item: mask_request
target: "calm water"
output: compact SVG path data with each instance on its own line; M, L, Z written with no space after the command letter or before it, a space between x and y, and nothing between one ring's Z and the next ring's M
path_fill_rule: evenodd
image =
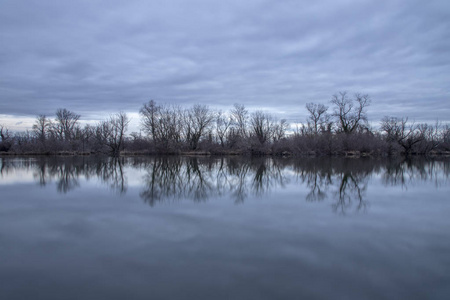
M0 299L450 299L450 160L301 159L199 158L128 158L120 159L85 157L53 158L0 158Z

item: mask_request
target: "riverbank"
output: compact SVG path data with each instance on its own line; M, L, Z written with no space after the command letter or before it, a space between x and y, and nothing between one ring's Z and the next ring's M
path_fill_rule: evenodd
M250 151L224 151L189 151L167 152L135 151L122 151L119 155L124 157L137 156L159 156L163 155L176 156L265 156L288 157L352 157L356 158L363 157L377 157L400 156L412 156L435 157L450 157L450 151L431 151L427 153L423 153L413 152L407 155L398 152L394 153L375 152L347 151L338 151L327 154L320 153L313 151L294 153L287 151L273 153L275 152L260 152L254 153ZM105 153L95 152L65 151L58 151L56 152L0 152L0 157L15 156L94 156L98 155L103 156L111 156Z

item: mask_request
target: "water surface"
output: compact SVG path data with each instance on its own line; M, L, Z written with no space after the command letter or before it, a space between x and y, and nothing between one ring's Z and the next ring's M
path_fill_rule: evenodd
M450 210L450 160L354 159L319 158L311 159L142 157L120 159L88 157L0 158L0 299L448 299L450 295Z

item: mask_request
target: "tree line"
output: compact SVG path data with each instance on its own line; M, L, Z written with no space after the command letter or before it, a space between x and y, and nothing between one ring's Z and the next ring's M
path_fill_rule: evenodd
M228 111L214 110L205 105L196 104L189 108L173 105L159 104L152 100L144 104L140 109L141 131L126 135L130 120L126 113L120 112L96 124L79 125L80 115L66 109L57 109L54 119L44 115L37 116L33 127L25 132L13 133L4 125L0 125L0 152L23 154L46 154L69 153L82 154L103 153L118 157L121 153L136 154L171 154L194 153L227 154L274 155L385 155L440 154L450 151L450 126L437 123L433 124L409 122L408 117L386 116L381 120L378 128L372 128L368 120L367 110L371 102L369 95L357 93L352 96L345 92L340 92L332 96L329 105L318 103L307 103L305 107L308 114L307 119L302 122L290 124L284 119L278 120L272 114L259 110L251 112L242 104L236 104Z

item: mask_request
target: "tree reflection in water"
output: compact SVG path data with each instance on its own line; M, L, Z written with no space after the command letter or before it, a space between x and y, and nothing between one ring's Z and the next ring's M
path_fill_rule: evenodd
M334 158L325 158L320 160L314 159L306 159L295 162L294 168L300 182L306 185L310 190L306 197L306 201L322 201L332 195L333 200L332 209L337 212L343 213L356 202L356 210L360 210L366 207L367 203L364 199L364 194L367 189L368 182L372 174L380 170L380 163L376 160L356 159Z
M433 181L436 186L447 184L450 171L450 161L446 159L364 159L332 158L304 158L286 159L235 157L186 157L174 156L117 158L85 157L0 158L0 178L20 169L31 171L35 180L42 186L46 186L49 182L55 182L58 193L67 193L80 187L80 175L86 179L95 178L119 194L125 194L128 187L126 172L143 172L140 196L145 202L152 206L159 202L189 199L198 202L205 201L210 198L227 197L233 199L235 203L242 203L250 195L261 196L277 188L283 188L290 183L298 184L299 189L308 188L305 201L322 201L326 199L332 199L332 209L337 212L344 213L353 207L358 211L366 208L368 204L365 198L370 179L374 176L379 176L384 185L407 187L421 181Z
M222 158L172 157L152 157L146 167L146 174L144 178L144 189L140 194L143 199L151 205L159 201L182 199L192 199L196 201L203 201L211 197L218 197L229 195L237 203L243 202L250 192L260 196L269 191L272 186L282 186L286 180L280 168L272 159L264 158L245 160L241 158Z
M332 205L333 209L342 213L344 213L346 209L352 205L353 199L356 203L356 209L359 210L366 207L367 203L363 198L364 193L367 189L368 175L352 174L352 172L347 172L342 174L341 175L341 182L337 193L338 197L336 196L337 202Z
M96 173L97 177L101 179L101 181L108 185L109 185L110 189L114 190L120 194L126 193L127 189L127 179L123 170L123 165L124 167L125 162L124 158L118 157L110 157L96 164Z
M394 160L387 166L382 178L383 178L383 183L387 186L397 186L399 185L406 189L408 186L420 181L433 181L437 187L438 186L447 183L447 181L443 181L440 174L444 174L447 179L450 172L450 160L437 160L422 158L413 159L409 158L402 160Z
M123 158L101 157L87 157L79 156L61 157L53 156L49 157L23 158L19 159L1 158L0 176L14 170L23 169L30 171L39 185L44 186L51 182L55 182L57 191L61 193L67 193L80 186L79 177L83 176L88 180L93 177L108 185L111 189L116 191L121 194L126 192L127 186L127 180L122 166L129 163Z

